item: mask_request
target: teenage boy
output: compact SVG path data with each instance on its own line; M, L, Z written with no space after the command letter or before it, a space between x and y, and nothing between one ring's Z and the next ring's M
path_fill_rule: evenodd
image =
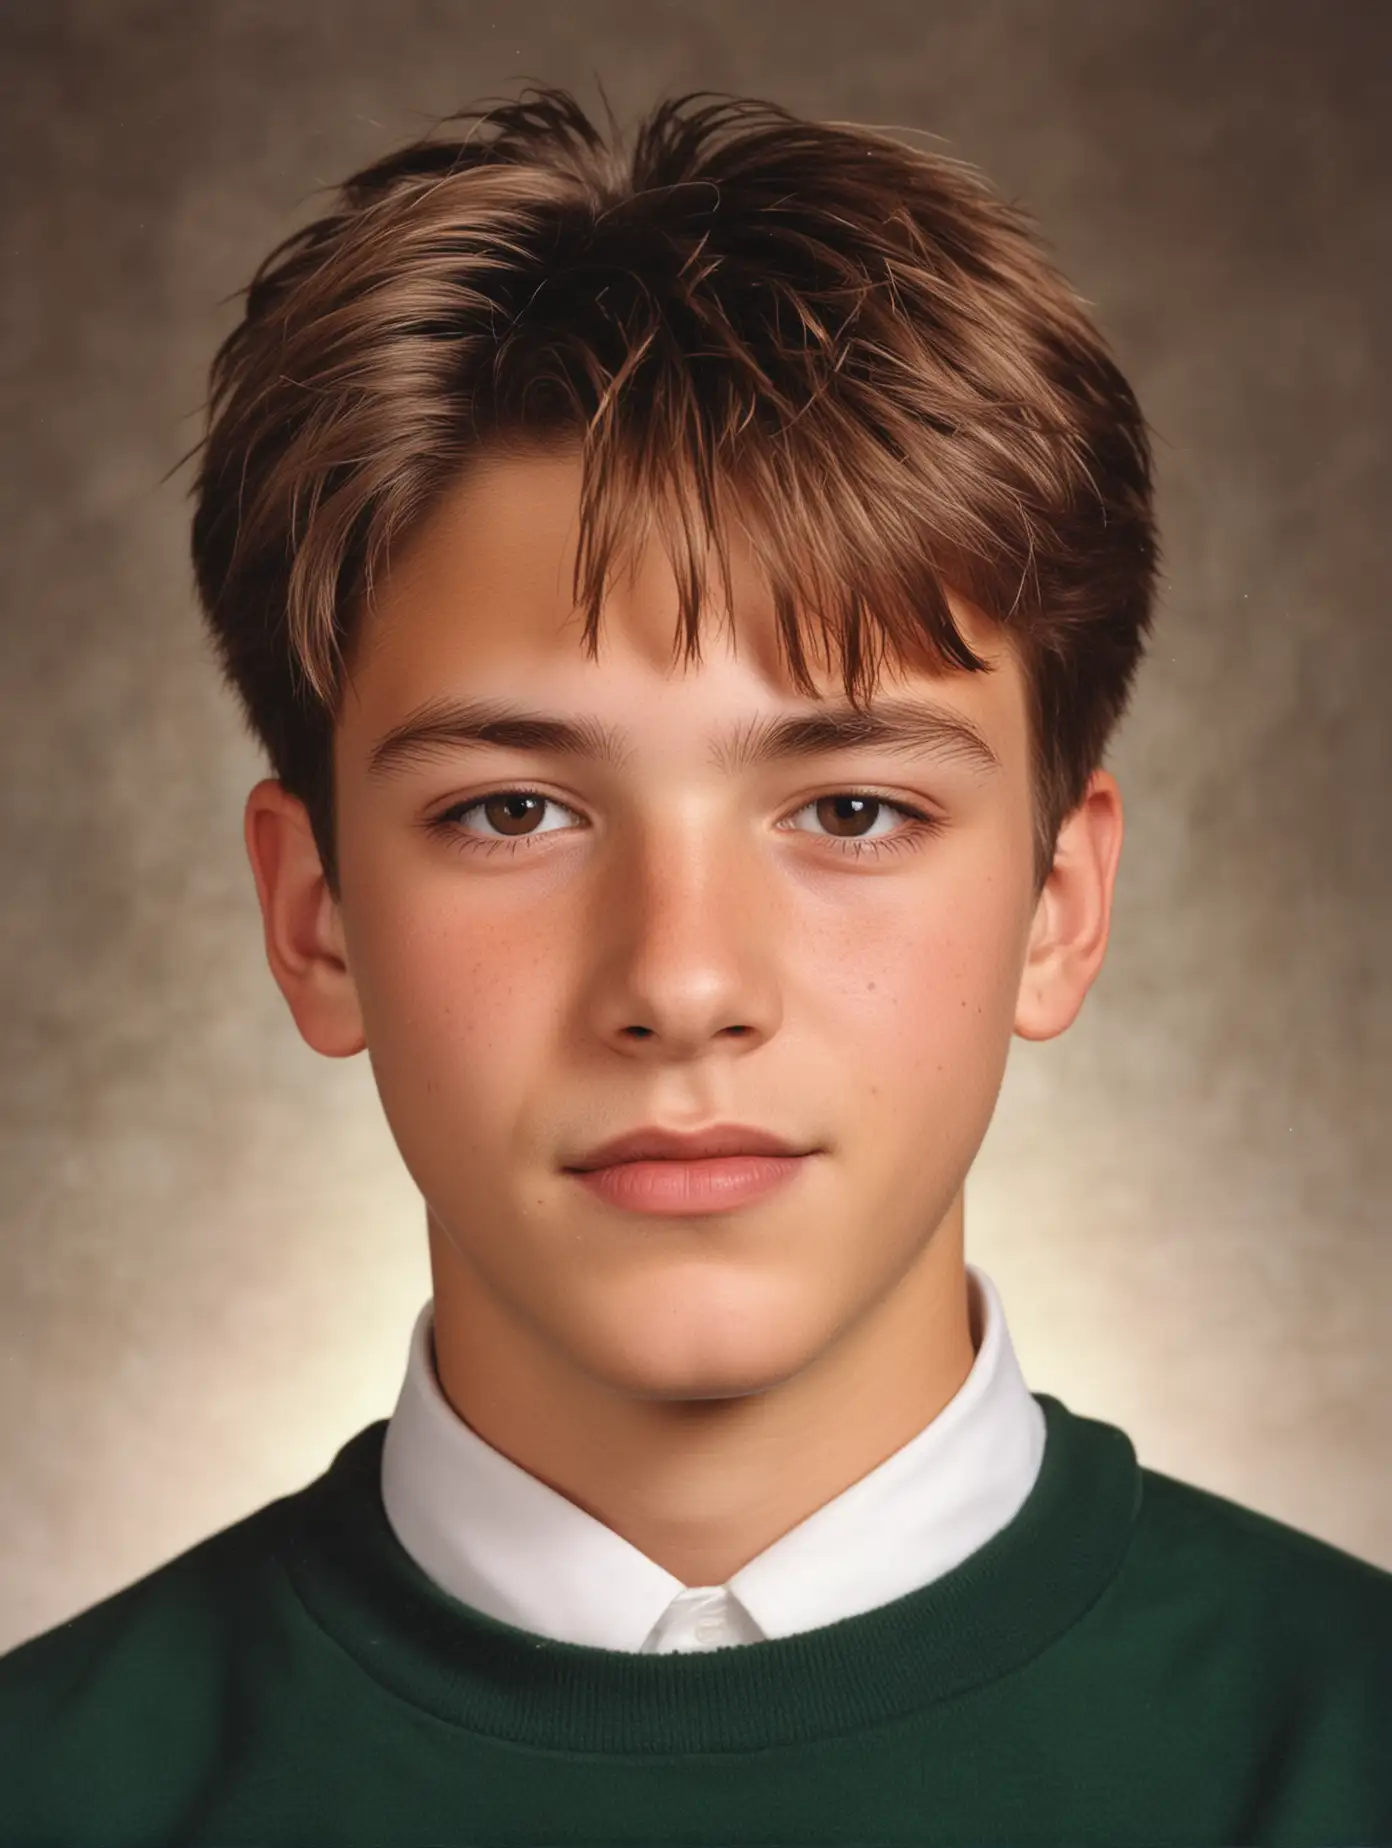
M963 1186L993 1111L1012 1035L1049 1040L1073 1021L1103 960L1123 823L1117 782L1101 765L1149 630L1155 561L1148 440L1132 391L1025 223L961 164L755 103L679 98L611 147L564 92L543 90L353 176L328 214L270 254L216 360L192 541L198 586L225 672L276 772L250 792L245 821L271 968L305 1041L329 1058L368 1052L390 1127L425 1201L432 1276L395 1414L350 1437L323 1475L8 1656L0 1669L0 1840L59 1844L798 1843L1340 1844L1392 1841L1392 1573L1140 1465L1125 1433L1025 1387L992 1281L964 1260Z

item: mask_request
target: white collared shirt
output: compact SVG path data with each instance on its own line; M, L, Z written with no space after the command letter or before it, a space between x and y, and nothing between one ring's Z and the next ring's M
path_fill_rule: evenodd
M949 1402L911 1441L746 1563L724 1586L689 1588L624 1538L492 1447L458 1416L441 1390L433 1363L433 1297L422 1307L412 1331L406 1375L384 1438L380 1483L388 1521L401 1544L424 1572L448 1594L502 1622L556 1640L636 1654L702 1650L779 1638L823 1626L891 1602L948 1573L1011 1521L1034 1486L1044 1452L1045 1418L1021 1375L997 1292L984 1272L966 1265L977 1353L967 1379Z

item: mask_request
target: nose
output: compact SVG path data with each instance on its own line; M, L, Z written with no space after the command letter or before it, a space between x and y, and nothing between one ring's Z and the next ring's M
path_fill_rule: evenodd
M623 872L623 888L601 899L614 923L603 936L595 987L599 1031L630 1047L659 1048L664 1056L691 1058L720 1040L760 1043L777 1029L782 1010L774 956L774 900L757 889L747 855L685 851L670 840Z

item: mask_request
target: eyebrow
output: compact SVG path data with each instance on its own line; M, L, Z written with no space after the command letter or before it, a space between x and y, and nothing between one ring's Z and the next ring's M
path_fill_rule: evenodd
M860 711L847 701L832 701L811 712L759 718L736 725L711 741L712 764L730 775L769 764L855 749L897 751L909 757L957 758L987 776L1000 770L1000 760L985 738L965 716L930 700L895 698ZM571 718L527 710L506 699L443 697L428 702L377 741L368 758L369 778L386 778L443 753L467 747L491 747L585 759L622 769L632 750L625 733L590 717Z

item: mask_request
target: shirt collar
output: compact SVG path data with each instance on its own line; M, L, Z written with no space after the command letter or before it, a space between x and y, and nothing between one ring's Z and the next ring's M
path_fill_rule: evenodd
M1021 1375L996 1289L983 1271L966 1265L973 1330L979 1337L974 1364L956 1395L913 1439L742 1567L723 1587L688 1587L622 1537L492 1447L458 1416L440 1389L432 1358L433 1297L421 1309L411 1334L406 1375L382 1444L381 1487L387 1519L401 1544L425 1573L446 1592L501 1622L561 1641L640 1653L787 1637L887 1604L953 1569L1013 1519L1032 1488L1044 1454L1045 1415Z

